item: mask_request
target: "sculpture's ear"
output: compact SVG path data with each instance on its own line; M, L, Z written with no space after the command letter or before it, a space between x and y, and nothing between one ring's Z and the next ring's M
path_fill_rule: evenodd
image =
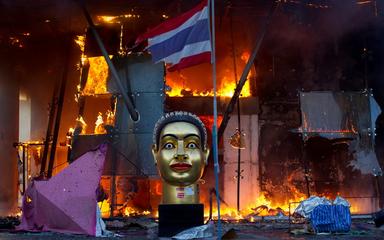
M208 159L210 151L211 150L207 147L205 147L205 149L203 151L205 159L205 165L209 164L208 163Z
M158 152L157 147L156 143L155 145L154 143L152 146L152 153L154 160L155 165L157 165L157 161L156 156Z

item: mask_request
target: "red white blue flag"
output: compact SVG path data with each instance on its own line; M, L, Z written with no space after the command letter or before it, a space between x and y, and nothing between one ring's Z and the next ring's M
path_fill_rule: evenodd
M205 62L209 62L211 59L211 47L209 25L209 13L207 4L207 0L203 0L199 5L177 17L166 21L142 35L136 40L136 44L148 39L148 44L147 48L150 50L154 62L158 62L163 61L171 66L167 69L170 71L178 70Z

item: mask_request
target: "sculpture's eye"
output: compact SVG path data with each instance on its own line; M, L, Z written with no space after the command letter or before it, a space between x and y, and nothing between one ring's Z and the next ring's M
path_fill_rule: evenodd
M187 144L187 148L191 149L195 149L199 147L198 146L196 143L192 142Z
M164 144L163 148L166 149L173 149L175 147L174 144L170 143L165 143L167 144Z

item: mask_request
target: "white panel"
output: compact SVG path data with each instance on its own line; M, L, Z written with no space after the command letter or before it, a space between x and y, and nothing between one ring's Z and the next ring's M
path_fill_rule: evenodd
M245 134L245 149L241 149L241 169L244 170L242 173L243 178L240 183L240 208L243 209L252 205L259 196L260 191L259 184L259 172L258 149L259 134L258 115L241 115L241 128ZM229 139L235 132L238 127L237 120L237 116L233 115L230 120L224 134L224 164L223 168L224 182L224 190L223 194L224 200L228 203L230 207L237 208L237 182L236 178L237 174L238 150L232 147L229 143Z
M27 95L23 94L20 93L19 102L19 141L22 142L30 141L31 139L31 100Z

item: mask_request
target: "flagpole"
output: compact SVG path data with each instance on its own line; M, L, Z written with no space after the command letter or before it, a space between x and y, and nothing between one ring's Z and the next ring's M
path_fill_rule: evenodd
M217 93L216 72L216 68L215 45L215 23L214 0L210 0L208 1L211 12L211 28L212 28L210 36L211 36L212 52L211 57L212 69L213 91L214 95L213 100L213 112L214 118L212 130L212 137L214 166L215 180L215 185L217 205L218 214L217 231L217 239L221 239L221 229L220 208L220 204L219 181L219 173L218 150L217 127Z

